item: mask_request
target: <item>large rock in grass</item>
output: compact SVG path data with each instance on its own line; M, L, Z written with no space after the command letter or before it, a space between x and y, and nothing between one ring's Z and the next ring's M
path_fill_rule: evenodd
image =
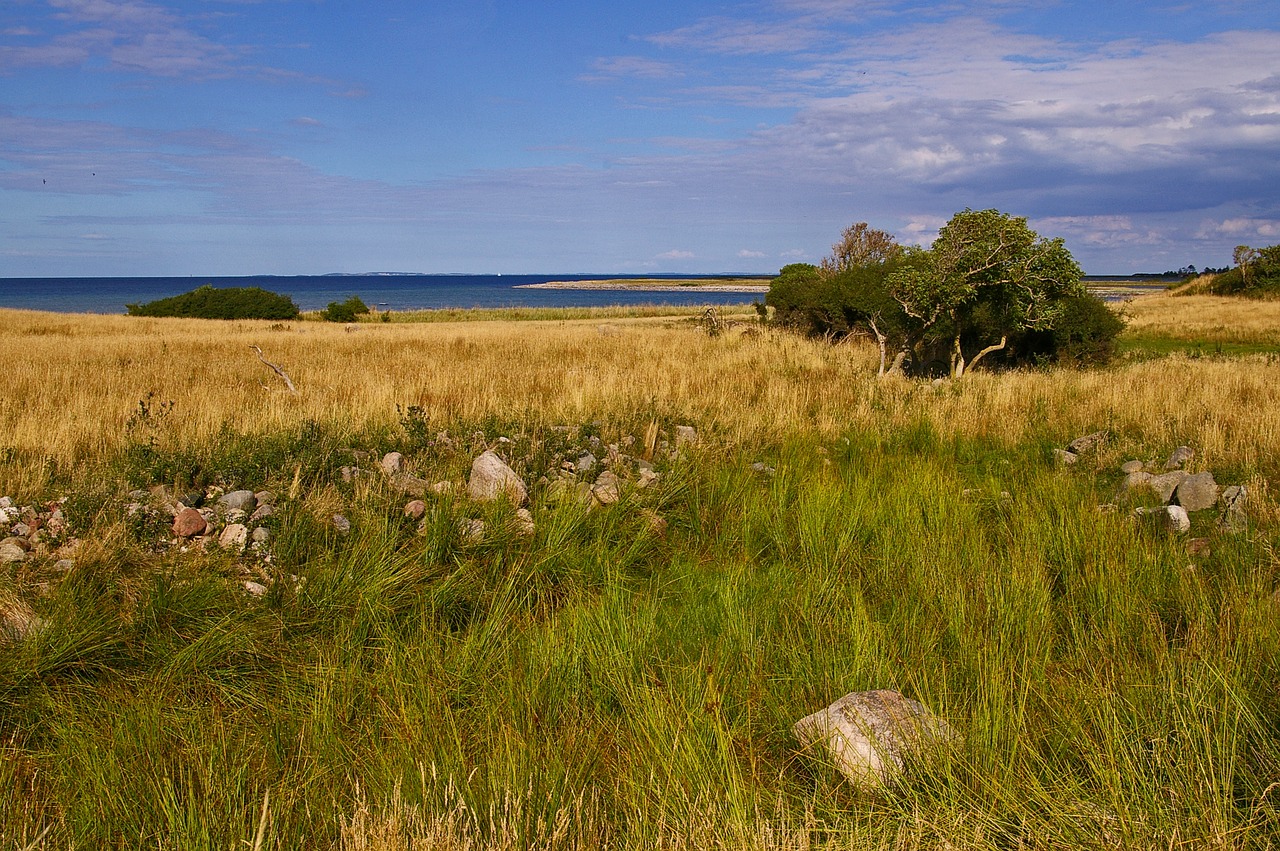
M1220 489L1212 473L1208 471L1189 476L1178 485L1174 494L1174 501L1188 512L1206 510L1214 507L1218 502L1220 494Z
M175 517L172 526L172 530L177 537L188 538L204 534L208 526L208 522L199 510L190 507L181 509Z
M523 504L527 499L527 488L519 476L493 451L489 449L474 460L467 488L468 496L475 501L488 502L506 499L517 505Z
M1189 476L1185 471L1175 470L1159 475L1151 476L1146 482L1146 486L1156 493L1162 503L1167 503L1171 501L1176 490Z
M793 725L793 733L806 749L821 748L831 758L835 766L845 777L857 786L879 786L889 782L902 771L907 761L913 759L927 759L931 753L960 738L946 721L934 715L920 703L890 689L847 694L824 709L805 717Z
M1223 506L1223 511L1219 523L1220 528L1229 531L1241 531L1247 527L1247 518L1245 512L1245 505L1247 497L1247 490L1242 486L1228 486L1223 492L1221 499Z
M1066 449L1069 452L1078 456L1095 449L1099 447L1109 439L1110 435L1109 431L1104 430L1082 436L1075 439L1068 443Z
M219 513L225 514L234 511L240 511L248 514L254 511L257 505L256 493L249 490L236 490L223 495L216 501L216 508Z

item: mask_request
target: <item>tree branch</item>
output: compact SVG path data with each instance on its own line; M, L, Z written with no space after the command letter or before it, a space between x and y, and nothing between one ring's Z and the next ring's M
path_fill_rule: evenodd
M260 348L254 344L249 347L255 351L259 360L279 376L284 382L288 390L297 396L299 392L289 377L280 366L265 359Z

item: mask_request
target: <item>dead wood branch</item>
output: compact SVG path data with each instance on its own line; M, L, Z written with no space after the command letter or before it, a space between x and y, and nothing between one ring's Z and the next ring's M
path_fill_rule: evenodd
M267 360L263 355L260 347L251 344L250 348L254 350L259 360L279 376L284 382L287 388L292 394L297 395L299 392L290 378L280 366Z

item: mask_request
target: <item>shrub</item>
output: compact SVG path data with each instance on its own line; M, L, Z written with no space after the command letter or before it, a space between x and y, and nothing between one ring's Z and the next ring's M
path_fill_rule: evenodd
M1068 297L1062 301L1061 310L1051 330L1028 332L1014 342L1011 359L1014 363L1047 362L1076 366L1094 366L1106 364L1114 356L1116 339L1124 327L1124 320L1101 299L1091 295Z
M356 322L358 316L370 314L370 308L357 296L353 295L344 302L330 302L326 309L320 312L320 317L326 321L344 323Z
M301 311L289 296L275 293L257 287L216 289L211 285L207 284L187 293L142 304L126 304L128 315L155 317L182 317L216 319L295 319Z

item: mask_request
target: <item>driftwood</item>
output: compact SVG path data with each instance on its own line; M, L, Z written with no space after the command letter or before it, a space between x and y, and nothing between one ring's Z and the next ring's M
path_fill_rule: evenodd
M258 359L274 372L283 380L288 390L296 396L299 392L289 377L280 366L265 359L260 348L254 344L249 347L254 350L257 355Z

